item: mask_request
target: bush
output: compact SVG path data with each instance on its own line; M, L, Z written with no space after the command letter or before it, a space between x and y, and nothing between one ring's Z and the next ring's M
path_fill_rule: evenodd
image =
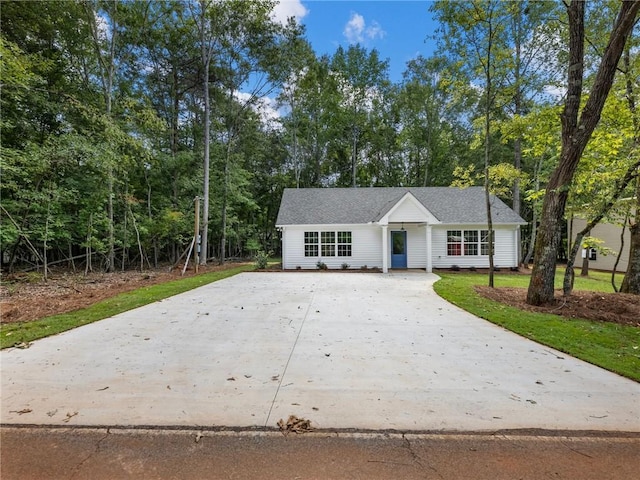
M349 269L350 265L345 262L341 264L341 268L342 270L346 270Z
M326 264L320 260L316 263L317 269L322 270L327 270L328 268Z
M255 263L257 269L264 269L266 268L268 263L269 255L268 253L262 250L259 250L255 255L254 257Z

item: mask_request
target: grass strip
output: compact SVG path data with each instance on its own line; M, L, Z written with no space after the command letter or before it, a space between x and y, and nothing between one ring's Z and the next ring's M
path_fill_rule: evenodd
M84 325L185 292L193 289L255 268L253 264L248 264L223 270L216 271L159 284L153 285L117 295L84 308L70 312L51 316L39 320L27 322L9 323L0 325L0 350L21 343L26 343L63 332Z
M488 276L479 274L453 274L439 273L442 279L434 284L435 291L443 298L471 313L525 337L636 381L640 382L640 328L612 323L562 317L557 315L524 311L483 297L474 290L474 285L486 285ZM495 274L496 286L527 287L529 278L525 276ZM581 278L579 289L586 290L606 291L602 280L598 278L591 279Z

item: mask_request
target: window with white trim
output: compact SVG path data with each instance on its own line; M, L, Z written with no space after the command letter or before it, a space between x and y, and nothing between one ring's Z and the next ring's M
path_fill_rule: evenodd
M337 249L338 256L344 257L345 256L352 256L352 233L349 231L344 231L342 232L337 232L337 238L338 242Z
M335 232L327 231L323 231L325 232L321 232L321 257L335 256L336 249L335 240L336 236Z
M489 254L489 230L447 230L447 256L485 256Z
M464 256L478 256L478 230L464 230Z
M318 257L318 232L304 232L304 240L305 244L304 247L305 257Z
M489 230L481 230L480 233L480 254L486 256L490 255L489 254Z
M458 230L447 230L447 256L458 256L462 255L462 231Z
M352 256L352 231L324 231L320 232L314 231L312 232L304 232L304 247L305 257L348 257Z

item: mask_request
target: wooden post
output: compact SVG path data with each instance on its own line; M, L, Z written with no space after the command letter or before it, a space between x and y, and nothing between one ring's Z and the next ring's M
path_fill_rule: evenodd
M194 248L193 250L194 254L194 258L195 272L198 273L199 259L199 250L200 246L199 235L199 228L200 206L200 197L196 195L195 200L195 219Z

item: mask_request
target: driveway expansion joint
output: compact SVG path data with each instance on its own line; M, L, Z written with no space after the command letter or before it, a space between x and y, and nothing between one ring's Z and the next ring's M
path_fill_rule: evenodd
M311 293L311 297L307 306L307 308L299 329L295 340L291 349L286 363L281 375L280 376L280 380L268 412L264 427L268 428L272 411L276 401L285 377L288 367L297 345L301 334L305 324L314 301L315 295L315 288Z

